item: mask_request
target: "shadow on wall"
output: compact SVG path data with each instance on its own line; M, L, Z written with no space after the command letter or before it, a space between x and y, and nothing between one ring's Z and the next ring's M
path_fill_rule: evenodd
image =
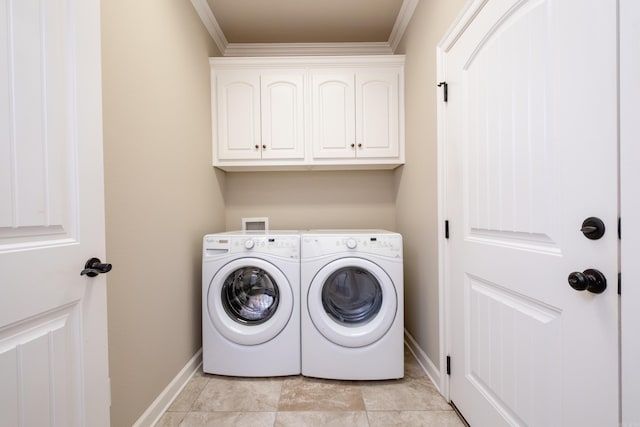
M395 188L394 171L382 170L373 171L327 171L227 173L225 198L226 216L226 226L228 230L240 229L242 217L269 217L270 229L352 228L374 228L395 229Z

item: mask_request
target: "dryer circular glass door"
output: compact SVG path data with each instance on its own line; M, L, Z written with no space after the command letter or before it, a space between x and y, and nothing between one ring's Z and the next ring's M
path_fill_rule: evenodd
M336 344L347 347L361 347L374 343L384 336L393 323L397 312L397 295L394 284L388 274L376 264L367 260L353 257L340 259L327 264L317 273L309 286L307 301L307 307L311 320L318 331L327 339Z
M243 345L257 345L267 342L279 334L286 326L292 314L294 305L292 288L286 276L272 264L264 260L255 258L242 258L230 262L219 269L210 282L207 297L208 315L218 332L232 342Z

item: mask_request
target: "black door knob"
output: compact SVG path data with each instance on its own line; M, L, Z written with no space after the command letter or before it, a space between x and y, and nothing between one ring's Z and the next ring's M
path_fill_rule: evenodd
M582 226L580 231L589 239L594 240L600 239L604 235L605 231L605 226L602 220L596 217L589 217L583 221Z
M588 269L583 272L573 272L569 275L568 280L569 283L572 288L578 291L582 291L586 290L592 293L599 294L605 291L606 287L606 278L600 271L593 269Z
M103 263L97 258L90 258L85 264L85 268L81 271L80 275L86 275L90 277L94 277L99 274L103 274L109 272L112 268L112 264Z

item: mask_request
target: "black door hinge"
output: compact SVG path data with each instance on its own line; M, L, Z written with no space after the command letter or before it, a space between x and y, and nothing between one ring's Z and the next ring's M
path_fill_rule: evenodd
M449 355L447 355L446 358L446 371L447 375L451 375L451 359Z
M437 86L439 87L443 86L443 98L444 102L448 102L448 85L445 81L438 83Z
M621 295L621 274L619 271L618 276L618 295Z
M445 239L449 239L449 221L447 220L445 220L445 235Z

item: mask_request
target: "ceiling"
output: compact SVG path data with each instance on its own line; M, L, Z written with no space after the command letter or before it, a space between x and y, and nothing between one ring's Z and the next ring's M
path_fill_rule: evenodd
M206 0L229 43L324 43L347 42L387 42L401 7L404 0L228 0Z
M339 45L350 44L352 49L362 44L384 46L392 53L403 34L419 0L190 0L224 56L228 55L227 48L245 47L249 45L286 45L307 44Z

